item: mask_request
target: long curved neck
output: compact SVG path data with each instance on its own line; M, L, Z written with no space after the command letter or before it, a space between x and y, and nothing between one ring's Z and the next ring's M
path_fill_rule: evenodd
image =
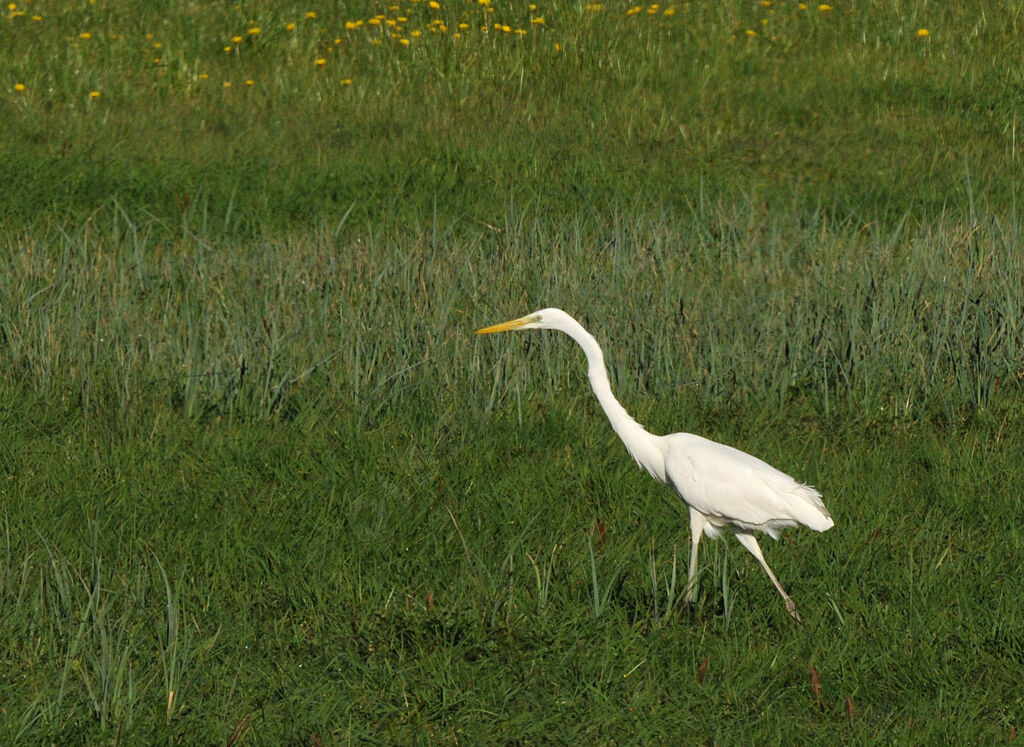
M563 330L578 343L585 353L588 361L588 376L593 390L613 428L635 460L650 473L661 480L665 480L663 458L656 445L660 437L650 433L630 416L612 392L602 351L595 338L581 325L573 319Z

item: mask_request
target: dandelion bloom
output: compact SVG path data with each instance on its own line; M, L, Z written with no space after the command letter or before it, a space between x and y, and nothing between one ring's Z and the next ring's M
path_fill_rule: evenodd
M342 80L341 81L341 85L351 85L352 81L352 80L347 78Z
M232 84L231 83L230 81L225 81L223 85L224 88L230 88Z
M224 53L229 53L233 51L233 47L229 45L228 45L223 48Z
M204 80L208 79L209 75L205 73L201 73L197 75L199 80Z
M248 35L253 36L259 35L261 33L261 29L258 27L253 27L247 30Z
M14 90L18 92L23 92L27 89L23 83L15 83L14 86Z
M921 28L917 30L917 36L920 37L927 37L929 34L929 30L925 28Z
M757 32L751 29L746 29L745 34L749 37L755 37L757 34Z
M410 44L410 40L406 38L401 38L400 40L399 38L399 43L404 46L408 46Z
M315 65L323 67L326 63L326 59L324 58L317 58L315 61Z
M440 5L438 1L436 0L429 0L428 4L428 8L436 10L440 9Z
M92 99L96 99L100 97L101 93L97 90L94 90L89 93L89 97Z
M239 36L235 35L237 36L232 37L232 42L236 44L240 43L243 41L243 37Z
M85 40L89 40L91 37L91 33L89 32L83 32L79 34L79 38Z
M545 25L545 21L544 17L538 17L531 20L531 23L535 25Z
M317 13L314 11L308 11L304 16L308 19L314 19L317 17Z
M819 11L824 12L825 12L833 10L832 6L831 6L827 4L819 4L818 9Z

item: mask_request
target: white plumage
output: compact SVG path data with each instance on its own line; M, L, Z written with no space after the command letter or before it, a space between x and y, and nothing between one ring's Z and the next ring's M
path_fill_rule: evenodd
M520 318L478 330L477 335L520 329L555 329L568 334L582 347L588 359L588 375L593 389L612 426L638 464L657 479L673 488L689 508L691 528L691 554L685 602L692 602L699 542L702 534L718 538L722 529L730 529L740 542L759 562L784 600L789 614L800 621L795 605L766 562L753 532L764 532L777 539L781 529L803 526L819 531L830 529L834 524L818 492L759 459L735 448L693 434L679 433L662 436L653 435L631 418L612 393L601 349L595 339L572 317L560 309L548 308Z

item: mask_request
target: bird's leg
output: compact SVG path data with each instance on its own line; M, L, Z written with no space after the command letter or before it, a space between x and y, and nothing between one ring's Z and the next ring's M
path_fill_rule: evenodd
M691 605L696 578L698 551L699 544L706 521L704 515L690 507L691 539L691 552L687 586L684 598L684 604Z
M802 622L795 605L793 601L785 591L776 577L768 565L764 557L757 541L753 534L737 531L735 535L738 541L755 557L766 572L774 585L784 599L787 611L799 622Z

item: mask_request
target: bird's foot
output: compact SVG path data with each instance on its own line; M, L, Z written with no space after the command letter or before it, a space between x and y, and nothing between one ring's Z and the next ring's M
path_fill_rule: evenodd
M802 623L802 620L800 616L797 611L795 604L792 599L787 597L785 601L786 606L787 610L790 614L798 623Z

